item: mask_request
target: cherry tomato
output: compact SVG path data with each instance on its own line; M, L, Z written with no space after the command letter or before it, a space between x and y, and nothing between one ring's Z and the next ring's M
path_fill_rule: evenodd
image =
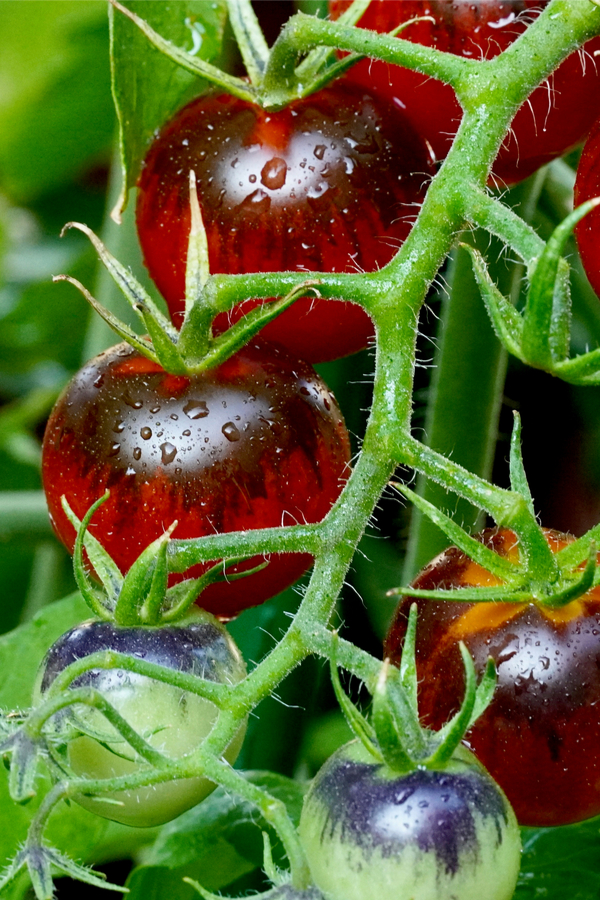
M504 794L467 749L460 746L443 770L419 768L401 775L376 762L357 740L339 749L318 772L303 805L299 831L314 881L328 900L458 900L509 900L513 895L520 864L521 843L516 819Z
M43 446L43 480L52 523L60 540L72 551L75 533L60 504L63 494L79 518L109 488L110 497L94 516L89 529L125 573L143 549L177 520L173 538L189 538L224 532L319 521L329 510L349 473L349 440L336 400L309 364L290 356L281 348L256 340L217 368L194 377L173 376L122 343L89 362L72 380L55 406L48 423ZM212 584L202 595L200 604L223 620L235 616L240 610L260 603L292 584L311 564L307 554L271 555L268 567L238 582ZM235 571L251 568L264 561L259 557L239 565ZM194 566L186 575L199 575L208 566Z
M491 704L466 735L466 742L507 795L521 825L544 826L568 824L600 814L600 598L598 587L562 608L552 609L539 603L469 603L420 600L417 651L421 711L425 722L437 730L459 706L464 693L464 668L457 645L462 640L473 657L477 671L483 671L488 656L494 657L498 672L498 685ZM452 546L426 567L413 582L416 587L427 590L499 584L495 577L467 558L461 551ZM398 664L411 598L402 599L385 643L385 654ZM505 529L484 531L478 538L504 557L518 559L518 542L513 532ZM573 539L550 530L545 534L553 553L561 549Z
M211 272L230 274L281 270L343 272L375 271L389 262L409 232L433 167L425 144L402 115L385 100L378 100L351 86L333 86L274 114L229 95L202 96L185 107L165 126L148 153L140 176L137 210L138 233L148 270L167 302L174 321L179 321L184 308L185 265L190 224L188 179L191 168L195 171L201 208L207 232ZM372 321L358 305L312 298L302 299L264 328L263 334L312 362L334 359L364 348L373 334ZM216 319L215 329L221 331L260 301L252 301Z
M88 621L63 634L49 650L41 666L34 699L39 702L59 674L70 664L100 651L110 650L220 683L237 683L245 676L245 666L238 649L224 627L208 614L200 611L195 618L173 625L158 627L121 627L110 622ZM135 673L116 669L103 669L86 672L71 683L71 688L92 687L100 692L138 733L163 754L176 759L192 752L210 731L217 717L217 709L213 704L195 694ZM68 763L77 775L93 779L106 779L137 773L141 767L134 751L99 711L81 704L53 716L52 725L58 731L79 726L97 736L98 740L88 734L71 737L67 746ZM217 786L201 775L107 795L118 804L105 802L106 794L78 796L77 803L99 815L128 825L151 826L163 824L201 801ZM245 734L245 721L224 754L230 763L235 762Z
M600 107L600 70L592 54L600 48L600 39L596 38L565 60L547 81L537 88L517 113L494 166L494 174L507 183L519 182L540 167L579 143L589 131ZM450 0L373 0L357 25L382 33L390 31L403 22L417 16L433 16L435 23L424 21L410 26L401 34L402 38L473 59L492 58L508 47L547 4L548 0L482 0L454 2ZM355 65L345 77L369 89L382 93L403 109L416 129L429 141L438 160L446 156L463 114L451 87L415 72L379 61L365 60ZM350 0L330 0L330 13L334 19L349 5Z
M600 196L600 118L595 124L584 147L578 167L575 185L575 205L579 206L586 201ZM577 242L584 268L589 279L596 293L600 296L600 211L596 209L585 217L578 225L576 229Z

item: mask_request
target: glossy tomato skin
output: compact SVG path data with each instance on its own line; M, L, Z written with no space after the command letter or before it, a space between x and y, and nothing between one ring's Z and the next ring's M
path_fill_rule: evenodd
M201 209L207 232L211 273L233 274L280 270L342 272L374 271L389 262L408 233L433 170L427 147L403 116L385 100L376 100L357 87L334 85L275 114L230 95L204 95L186 106L165 126L149 150L140 176L137 207L138 234L149 272L166 301L174 321L179 324L184 308L185 267L190 224L189 201L189 171L195 170ZM363 349L373 334L372 321L357 304L311 298L300 300L262 330L265 338L277 341L312 363L329 360ZM230 314L219 315L214 328L221 331L260 301L250 301Z
M466 748L460 748L444 770L417 769L405 774L397 774L376 762L356 740L339 749L318 772L304 802L299 831L313 879L328 900L456 900L510 900L514 891L520 863L520 837L515 817L504 794Z
M574 198L577 207L586 201L600 196L600 118L595 124L584 146L577 171ZM596 209L586 216L578 225L576 229L577 242L584 268L593 287L600 298L600 211Z
M595 589L561 609L552 610L536 604L438 602L420 599L417 650L420 708L425 724L438 729L458 707L464 694L464 668L457 645L462 639L474 660L477 671L482 673L489 655L497 664L498 684L491 704L466 735L466 743L505 791L521 825L542 826L563 825L600 814L600 635L600 589ZM488 573L466 558L457 548L450 548L422 571L413 584L422 589L449 589L499 583ZM401 600L385 644L385 655L398 664L411 599ZM517 558L518 550L515 534L506 529L484 532L480 538L502 555ZM554 552L565 546L570 539L553 531L546 536Z
M218 367L195 377L172 376L125 344L118 345L88 363L71 381L50 416L43 444L43 481L52 523L59 538L72 551L75 533L60 504L63 493L79 518L109 488L111 496L94 515L89 529L125 573L143 550L177 519L173 538L189 538L225 532L320 521L336 500L349 473L349 441L336 400L309 364L288 355L282 348L256 340ZM311 558L304 554L271 555L269 566L241 581L213 584L201 595L201 605L222 619L233 618L240 610L260 603L292 584L310 566ZM240 565L237 570L255 567L263 558L255 558ZM200 575L206 565L190 569L187 574Z
M518 112L493 168L494 175L503 182L512 183L522 180L541 166L577 145L589 131L600 107L600 69L592 54L600 48L600 39L596 38L585 45L585 49L568 57L545 83L538 87ZM424 21L407 27L400 37L471 59L492 58L510 46L547 4L548 0L457 0L373 0L358 25L381 33L390 31L401 23L417 16L433 16L435 23ZM462 112L451 87L415 72L379 61L364 60L355 65L345 77L370 90L381 92L403 109L413 125L430 143L438 160L446 156L458 127ZM330 0L330 13L334 19L349 6L348 0Z
M55 679L67 666L94 653L108 650L130 655L138 659L216 682L234 684L245 676L245 665L236 646L222 625L207 613L199 613L196 617L181 624L159 627L120 627L111 622L88 621L61 636L49 650L38 674L34 702L40 702ZM212 703L186 691L135 673L116 669L92 669L72 681L71 688L91 687L99 691L152 746L167 756L175 759L192 752L210 731L217 717L217 709ZM120 804L108 803L99 796L78 796L77 803L99 815L132 826L156 826L168 821L204 799L217 785L199 776L118 792L109 796ZM96 780L134 774L141 769L134 752L98 711L80 705L53 717L54 727L62 731L71 721L105 737L104 746L89 735L74 736L68 743L68 763L77 775ZM245 732L244 722L224 755L231 764L236 760Z

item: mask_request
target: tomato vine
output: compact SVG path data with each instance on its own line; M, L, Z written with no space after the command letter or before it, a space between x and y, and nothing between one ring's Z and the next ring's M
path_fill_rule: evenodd
M33 782L45 723L63 705L98 702L92 694L64 690L86 671L117 668L151 676L168 685L183 684L218 707L218 719L206 740L184 760L159 759L114 716L112 724L149 764L137 773L108 779L61 778L44 799L34 819L26 843L2 883L6 883L28 865L38 898L51 897L51 867L97 884L87 872L43 845L42 832L55 803L78 794L131 789L200 773L256 805L286 847L293 887L301 891L310 885L310 875L298 835L282 803L232 769L221 757L247 717L306 656L332 657L331 617L353 556L378 501L399 467L407 467L464 499L518 536L521 548L520 563L509 566L489 553L426 501L402 490L465 551L502 579L506 595L528 592L545 603L558 605L600 583L594 552L600 525L557 555L552 554L535 516L521 460L517 427L511 454L512 490L500 489L414 437L411 425L418 317L429 290L448 255L463 241L495 330L505 348L528 363L576 383L595 384L600 381L598 351L569 359L569 300L565 263L561 258L567 236L595 201L568 217L547 243L487 186L492 164L515 113L532 91L569 54L600 32L600 7L592 0L554 0L508 49L493 60L468 60L405 40L299 14L290 19L270 52L254 54L241 38L243 57L255 60L250 83L214 72L141 25L147 37L174 62L267 109L277 109L321 86L327 75L318 67L320 48L335 48L405 66L453 86L464 113L455 142L428 189L416 222L394 259L380 271L363 274L311 273L311 286L324 298L338 298L360 304L373 320L376 332L375 372L372 407L354 470L329 513L318 523L169 540L165 555L170 573L180 573L209 560L246 558L267 553L300 552L314 556L314 570L296 616L275 648L238 684L196 683L171 670L107 652L71 664L55 682L46 701L28 720L10 725L4 752L11 752L13 796L25 800ZM92 235L93 242L150 332L153 352L171 371L189 373L220 362L230 354L234 344L211 338L211 318L250 298L294 298L307 290L306 273L260 273L231 276L207 274L205 261L199 260L195 291L180 332L166 329L168 340L159 337L161 321L136 283ZM478 250L468 242L475 227L494 236L520 257L530 285L523 315L505 300ZM381 661L345 640L337 641L337 663L375 690ZM230 0L232 23L240 38L249 4ZM134 14L114 1L111 16ZM498 415L492 402L486 416Z

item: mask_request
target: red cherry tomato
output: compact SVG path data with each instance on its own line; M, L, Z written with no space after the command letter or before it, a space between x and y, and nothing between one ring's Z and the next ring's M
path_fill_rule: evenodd
M291 357L282 349L257 340L217 368L193 377L173 376L122 343L91 361L74 377L53 410L47 426L43 448L43 480L52 523L59 538L72 551L75 533L59 503L63 493L79 518L109 488L111 496L92 518L90 530L125 573L143 549L177 520L174 538L190 538L217 533L318 521L329 511L348 475L349 451L348 436L335 398L308 364ZM271 555L268 567L242 580L212 585L200 596L200 605L222 619L231 618L243 609L260 603L291 585L311 564L307 554ZM238 566L237 571L255 567L263 558L255 558ZM200 575L207 565L193 567L186 575Z
M585 45L585 49L568 57L545 83L537 88L518 112L494 166L494 174L508 184L520 181L544 164L578 144L588 132L600 107L600 69L592 54L600 48L600 39L596 38ZM493 58L510 45L547 4L548 0L484 0L453 2L449 0L373 0L357 25L382 33L390 31L403 22L418 16L433 16L435 23L424 21L410 26L401 34L402 38L472 59ZM345 77L364 87L382 93L401 107L417 130L429 141L438 160L446 156L459 124L462 112L451 87L415 72L379 61L365 60L355 65ZM350 0L330 0L331 17L336 19L350 4Z
M163 129L148 153L139 181L137 220L140 241L149 272L168 304L173 320L178 322L184 309L185 265L190 224L189 203L189 171L195 170L199 199L208 238L211 272L231 274L281 270L343 272L373 271L389 263L409 231L433 169L427 147L403 116L385 100L376 100L354 87L335 85L274 114L229 95L202 96L185 107ZM312 297L298 301L264 329L262 334L312 362L334 359L364 348L373 334L372 321L358 305ZM223 330L260 301L252 301L215 321L216 331Z
M499 682L490 706L466 735L466 743L507 794L521 825L538 826L562 825L600 815L600 589L596 588L561 609L551 609L541 604L483 603L419 600L419 626L417 636L417 660L420 710L426 723L437 730L459 706L464 693L464 670L458 645L462 640L473 657L477 671L483 672L488 656L495 658ZM447 589L498 584L497 580L453 546L435 559L419 575L413 584L420 589ZM411 598L402 598L385 643L385 655L398 664ZM510 530L486 531L479 538L504 557L518 558L517 538ZM550 530L545 534L553 553L561 549L573 539Z
M584 147L580 160L577 172L574 199L577 207L586 201L600 196L600 118L595 124ZM576 229L576 237L583 265L587 275L596 293L600 296L600 211L596 209L585 217L578 225Z

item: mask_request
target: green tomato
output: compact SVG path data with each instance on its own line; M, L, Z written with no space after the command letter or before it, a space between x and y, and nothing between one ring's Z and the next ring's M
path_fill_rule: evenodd
M235 683L243 678L246 670L239 651L223 626L207 613L199 613L192 621L161 627L121 627L110 622L90 621L76 627L59 638L49 651L40 670L36 692L39 702L58 674L76 660L104 650L116 651L216 682ZM101 692L130 725L156 749L168 757L177 759L194 751L210 731L217 717L217 708L209 701L189 692L157 680L119 669L92 670L72 681L71 688L92 687ZM141 767L135 753L98 710L79 705L54 716L52 727L58 732L79 727L67 743L67 762L76 775L91 779L108 779L138 772ZM155 826L167 822L204 799L217 786L202 775L103 795L79 795L76 799L79 804L99 815L128 825ZM223 755L230 763L234 762L242 744L246 725L244 721Z
M519 871L521 848L518 824L505 795L468 750L461 746L448 764L441 770L419 768L401 775L374 761L362 745L355 740L339 749L319 771L306 797L300 823L300 834L314 882L328 900L457 900L511 900Z

